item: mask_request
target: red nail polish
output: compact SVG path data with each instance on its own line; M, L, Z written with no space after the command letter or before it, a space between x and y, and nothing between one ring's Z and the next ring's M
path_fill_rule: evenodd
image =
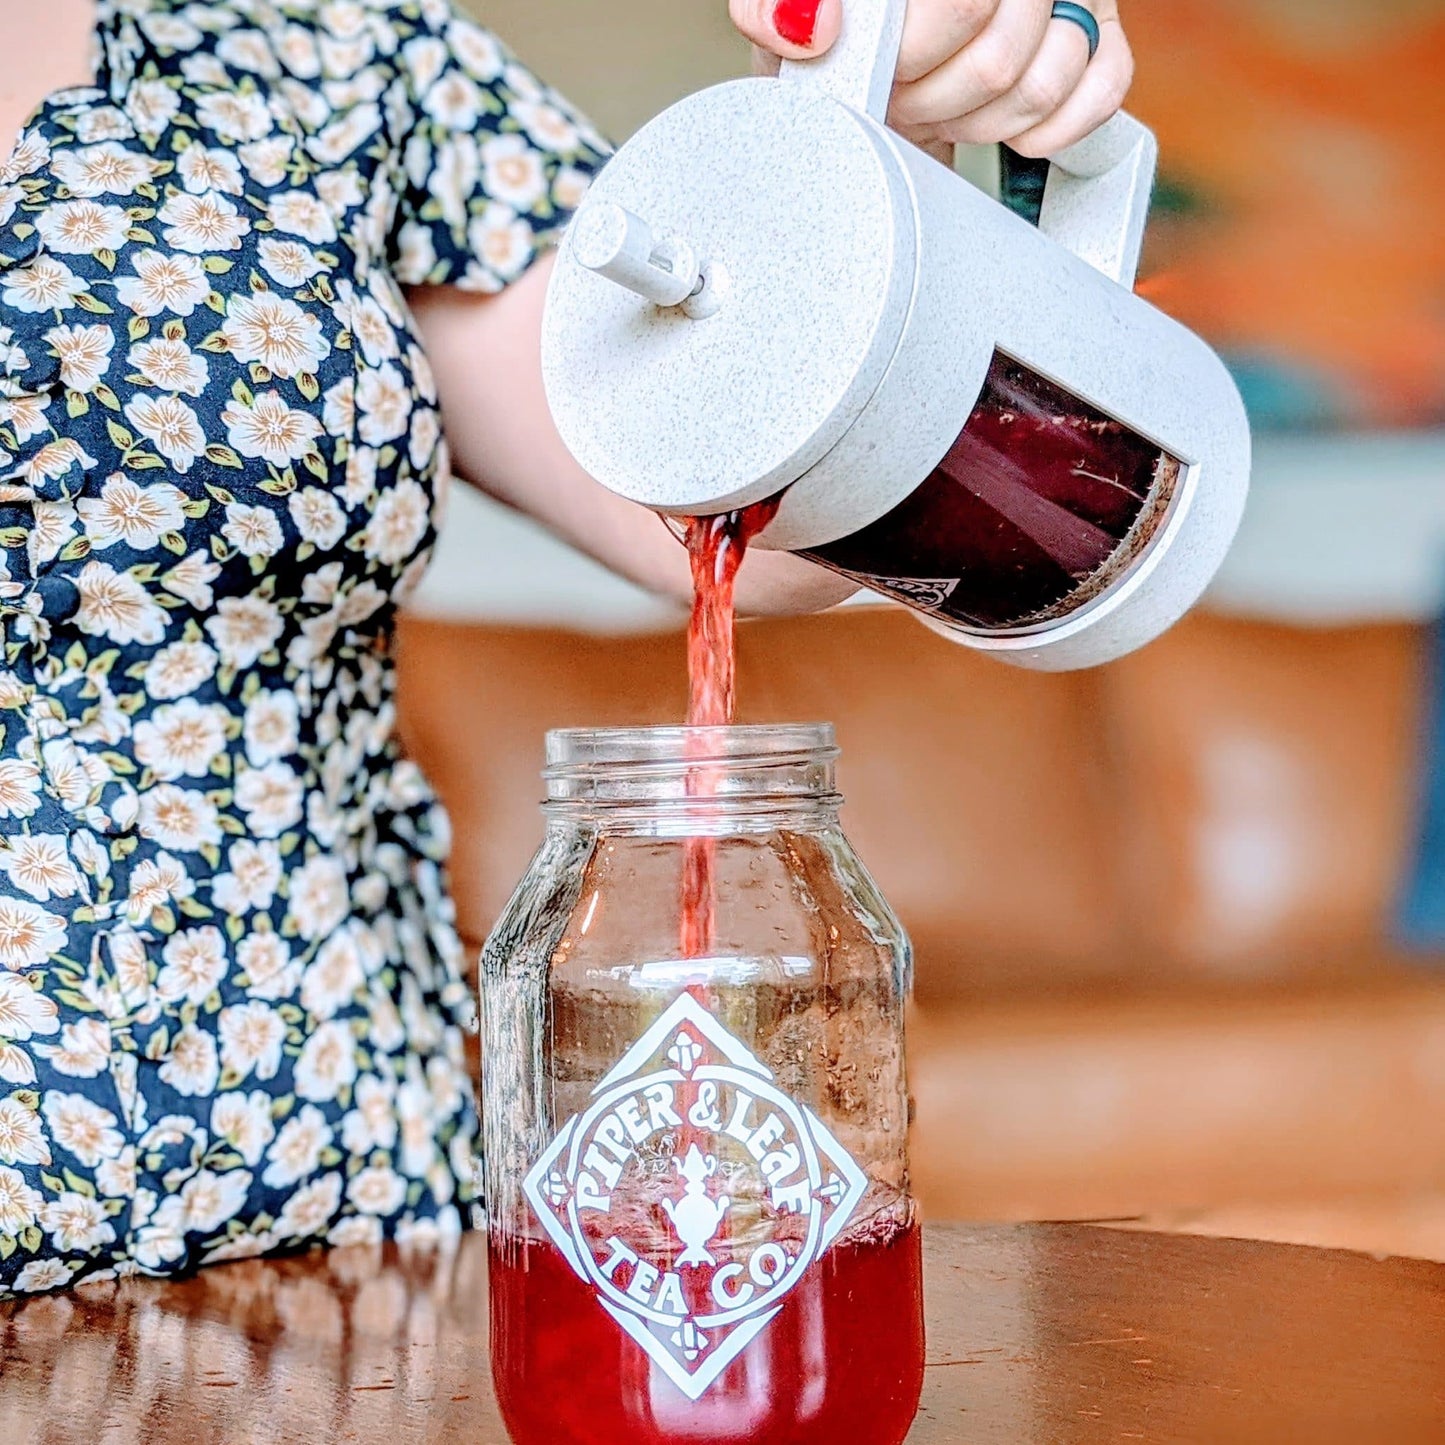
M798 46L807 46L812 43L821 0L777 0L773 12L774 28L785 41Z

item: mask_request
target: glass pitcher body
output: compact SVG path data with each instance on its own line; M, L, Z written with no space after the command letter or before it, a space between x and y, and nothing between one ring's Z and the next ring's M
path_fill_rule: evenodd
M549 737L547 831L540 850L489 941L483 959L485 1168L490 1230L492 1356L499 1401L515 1445L714 1445L828 1442L898 1445L913 1419L922 1382L921 1239L908 1181L903 1015L911 968L907 938L838 827L830 728L792 727L562 732Z
M847 537L802 550L802 554L910 607L944 630L970 634L1025 633L1057 624L1080 612L1141 562L1172 513L1184 471L1180 462L1148 439L1005 354L996 352L977 405L948 452L922 483L893 509Z

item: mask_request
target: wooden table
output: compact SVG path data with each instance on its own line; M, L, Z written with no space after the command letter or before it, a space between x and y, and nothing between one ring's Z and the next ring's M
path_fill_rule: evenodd
M1299 1248L1070 1226L932 1229L928 1255L929 1365L923 1408L910 1441L922 1445L1067 1445L1071 1442L1258 1442L1262 1445L1438 1445L1445 1440L1445 1266ZM427 1441L506 1445L488 1384L485 1242L473 1234L451 1258L356 1248L274 1262L248 1261L214 1268L187 1282L104 1285L0 1308L0 1445L34 1442L166 1445L170 1442Z

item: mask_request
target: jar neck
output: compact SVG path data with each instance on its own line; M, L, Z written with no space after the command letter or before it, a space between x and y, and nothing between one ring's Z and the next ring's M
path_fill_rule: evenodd
M831 724L791 724L710 728L686 727L558 730L548 734L545 813L551 825L601 827L611 832L663 836L717 835L785 829L814 830L834 825L841 800L835 786L836 749Z

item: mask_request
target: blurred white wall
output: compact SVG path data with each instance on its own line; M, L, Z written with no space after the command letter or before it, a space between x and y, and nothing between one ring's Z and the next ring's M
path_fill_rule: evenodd
M1214 591L1215 604L1230 610L1297 620L1337 621L1430 616L1445 603L1445 435L1264 439L1257 443L1255 488L1241 536ZM681 94L747 71L748 53L727 20L725 0L612 0L469 0L473 9L542 75L590 113L605 132L618 141ZM435 565L412 607L431 615L470 620L628 630L668 625L677 614L466 487L455 486ZM969 171L987 175L976 157Z

